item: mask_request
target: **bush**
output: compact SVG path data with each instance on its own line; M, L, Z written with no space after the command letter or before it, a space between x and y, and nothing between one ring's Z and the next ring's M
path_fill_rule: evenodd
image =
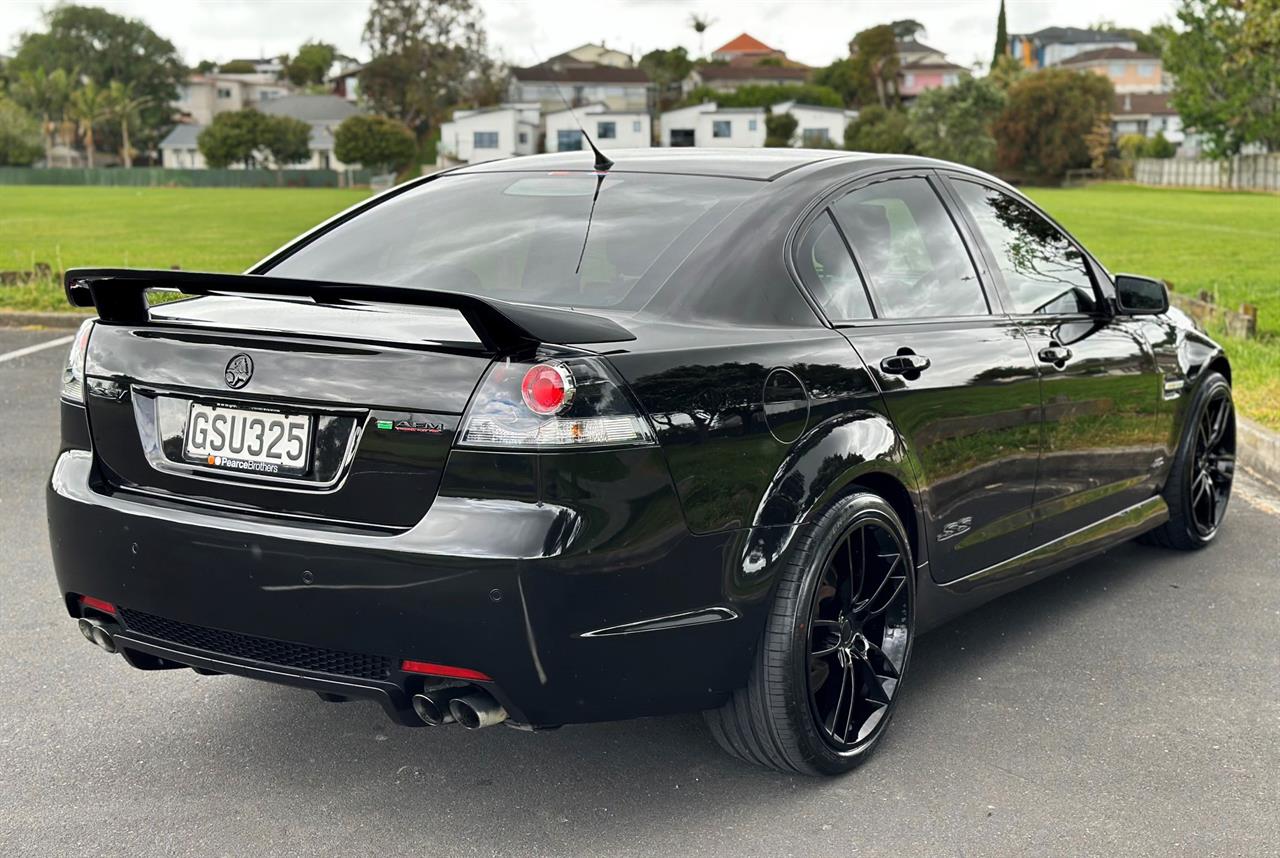
M14 102L0 94L0 166L30 166L42 156L43 151L39 127L36 121Z
M1126 134L1120 136L1116 142L1116 147L1121 157L1126 160L1132 160L1139 157L1143 157L1147 141L1144 135L1138 134Z
M398 171L413 160L416 152L416 141L412 132L404 125L387 117L372 115L354 115L343 121L334 134L335 147L334 152L337 159L345 164L359 164L366 167Z
M1100 75L1050 67L1018 79L1009 87L1007 103L992 128L997 144L997 165L1004 170L1020 173L1031 179L1054 180L1061 178L1069 169L1089 167L1093 160L1086 141L1099 119L1109 113L1115 92L1110 80Z
M765 119L766 133L765 146L777 148L790 146L798 125L798 120L791 113L769 114Z
M1145 140L1142 150L1142 156L1150 158L1172 158L1176 153L1176 146L1165 137L1162 132L1158 132L1155 137Z
M908 132L908 118L901 110L884 108L878 105L869 105L861 110L857 119L845 129L845 148L865 152L901 154L915 154L915 149Z
M992 125L1004 106L1005 94L992 81L965 76L956 86L929 90L921 94L908 114L908 134L914 151L919 154L967 165L989 171L995 162L996 142L991 132Z

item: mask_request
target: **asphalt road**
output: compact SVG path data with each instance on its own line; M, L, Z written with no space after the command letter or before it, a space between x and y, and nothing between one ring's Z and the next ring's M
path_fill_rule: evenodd
M586 854L735 855L1280 855L1280 499L1240 482L1219 544L1193 556L1131 544L986 607L920 640L894 726L875 757L850 777L828 781L777 775L738 762L719 752L697 715L578 727L533 735L512 730L410 729L391 726L372 703L325 704L307 692L185 671L137 672L85 643L59 603L47 547L43 492L56 441L56 380L66 345L5 361L5 354L63 334L0 329L0 787L0 849L5 855Z

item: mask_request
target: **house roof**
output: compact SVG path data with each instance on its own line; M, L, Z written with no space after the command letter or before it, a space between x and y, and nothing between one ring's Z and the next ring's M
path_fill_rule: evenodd
M1024 34L1014 34L1024 38L1046 43L1069 44L1131 42L1131 38L1122 34L1118 33L1073 27L1048 27L1032 33Z
M966 67L958 65L946 60L940 62L920 61L900 64L899 71L945 71L954 70L967 71Z
M648 116L647 111L643 110L619 111L609 110L603 102L595 102L573 108L579 117L614 116ZM552 116L570 112L570 108L567 107L543 112L544 117ZM587 111L591 107L602 107L606 109Z
M809 69L784 66L750 66L706 65L696 68L697 73L705 80L775 80L802 81L808 78Z
M197 144L197 138L204 126L196 124L177 124L160 144L160 148L195 148Z
M1118 117L1140 115L1177 115L1177 111L1169 102L1169 93L1122 93L1116 95L1114 101L1113 117Z
M715 50L713 53L772 53L776 50L744 32Z
M623 68L601 65L566 68L558 68L548 64L543 64L538 66L511 69L511 74L516 80L530 82L562 82L647 84L651 80L644 70L637 68Z
M943 52L920 42L913 38L907 39L899 39L895 40L896 49L898 53L933 53L942 54Z
M1095 61L1118 60L1154 60L1159 58L1152 54L1120 47L1109 47L1086 51L1061 61L1059 65L1069 65L1084 64Z
M259 103L258 108L261 112L271 115L284 116L312 123L339 122L353 115L362 113L361 109L347 100L338 96L327 94L315 95L290 95L264 101Z

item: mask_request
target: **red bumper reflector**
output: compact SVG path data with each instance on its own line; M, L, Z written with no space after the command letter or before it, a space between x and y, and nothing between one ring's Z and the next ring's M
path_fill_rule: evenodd
M481 681L492 681L489 676L481 672L469 669L412 660L402 660L401 669L406 672L437 676L451 678Z
M116 614L116 607L112 603L89 596L81 596L79 601L82 607L89 608L102 612L110 614Z

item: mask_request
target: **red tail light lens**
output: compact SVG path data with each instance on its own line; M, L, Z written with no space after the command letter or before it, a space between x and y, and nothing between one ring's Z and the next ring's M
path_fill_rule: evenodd
M481 681L492 681L489 676L481 672L470 669L410 660L402 660L401 669L406 672L443 677Z
M572 399L575 388L573 377L565 367L559 364L539 363L530 368L524 375L521 386L522 398L527 407L540 416L554 415L566 406Z
M79 601L82 607L88 608L112 615L116 614L116 608L114 604L106 601L89 596L81 596Z

